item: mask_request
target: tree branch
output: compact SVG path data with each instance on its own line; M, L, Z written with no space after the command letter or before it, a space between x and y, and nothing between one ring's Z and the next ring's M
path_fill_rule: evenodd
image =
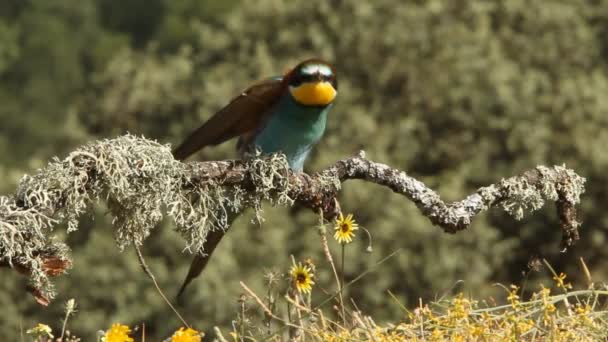
M325 170L313 175L302 173L289 174L289 196L302 205L313 209L320 208L324 210L324 215L330 219L335 217L334 200L340 190L340 184L349 180L362 180L390 188L394 192L404 196L415 203L423 215L429 218L432 223L448 233L454 233L468 228L473 218L481 212L498 205L519 220L523 217L524 210L534 211L542 207L547 199L555 202L563 233L562 245L565 249L579 239L578 228L580 224L576 218L576 206L583 191L585 179L577 175L573 170L560 166L547 167L539 166L522 174L479 189L461 201L449 203L444 202L437 193L418 180L409 176L405 172L366 159L364 153L360 151L359 155L339 161ZM244 165L236 161L194 163L196 171L192 173L192 180L202 184L206 181L223 178L225 184L242 186L246 191L255 188L247 178L247 170Z
M152 141L128 135L119 138L92 143L72 153L62 161L54 160L33 176L24 176L14 196L0 196L0 264L16 268L29 275L36 289L44 289L48 295L54 294L43 265L49 257L65 260L68 268L67 247L51 239L49 232L58 222L67 222L69 231L77 229L79 216L86 211L93 201L103 198L108 201L117 231L116 240L120 249L132 243L141 244L165 214L171 216L193 252L203 253L209 231L225 228L229 214L251 206L259 214L260 204L265 200L277 205L300 205L322 212L327 220L335 217L338 210L335 199L344 181L359 180L384 186L414 202L424 216L447 233L454 233L466 229L477 214L498 205L519 220L524 213L539 209L548 201L555 201L563 235L562 244L566 248L579 239L576 207L584 190L584 179L571 170L562 166L546 167L542 166L480 189L460 201L449 203L442 201L439 195L423 183L390 166L368 160L362 152L356 156L342 160L316 174L291 173L283 155L273 155L259 159L181 163L173 159L170 148Z

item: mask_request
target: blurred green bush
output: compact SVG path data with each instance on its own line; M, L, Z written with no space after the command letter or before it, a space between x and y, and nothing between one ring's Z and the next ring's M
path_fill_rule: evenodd
M482 296L495 294L494 282L521 282L530 255L545 256L557 269L575 277L582 256L598 279L608 279L604 265L608 218L604 211L608 134L608 0L401 1L383 0L368 3L351 0L170 1L166 0L84 0L80 1L6 0L0 3L0 175L2 192L9 193L21 175L43 165L52 155L62 155L85 141L131 132L174 144L254 80L281 73L301 59L317 55L333 62L339 71L340 93L325 137L314 152L307 170L318 170L363 148L372 160L386 162L424 180L447 199L458 200L480 187L542 164L567 164L589 180L582 206L582 242L566 253L559 253L559 232L553 207L516 222L496 210L477 219L469 230L456 235L446 235L419 214L415 206L386 190L360 183L346 183L341 200L344 211L354 212L358 221L373 233L373 254L364 253L367 243L362 234L347 254L347 278L356 276L394 250L403 250L362 280L349 292L361 309L379 319L398 319L400 310L385 293L390 289L405 305L446 292L459 280L466 281L458 289ZM48 309L39 308L23 291L24 280L7 270L1 270L0 303L5 310L0 329L10 339L16 339L20 329L41 321L52 323L61 317L62 301L75 297L80 311L70 324L84 338L116 321L132 324L145 322L148 337L165 336L179 325L139 268L133 251L116 252L110 223L101 206L83 220L80 230L67 236L60 228L54 232L73 248L74 270L57 281L59 297ZM187 293L188 301L182 310L191 323L207 331L213 325L229 325L237 306L240 279L261 291L264 268L289 266L289 253L323 262L314 214L296 209L266 208L266 220L259 228L243 216L222 244L205 273ZM166 224L149 236L144 252L162 287L169 293L177 289L189 265L189 255L182 254L183 242ZM204 159L235 157L232 143L199 154ZM319 274L319 284L331 284L330 274Z

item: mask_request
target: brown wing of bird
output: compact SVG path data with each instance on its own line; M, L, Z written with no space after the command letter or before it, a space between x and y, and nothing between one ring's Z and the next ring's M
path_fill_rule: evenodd
M188 136L184 142L173 151L174 157L178 160L183 160L207 145L217 145L235 137L255 131L261 123L265 121L265 117L269 112L269 108L278 101L284 90L284 84L281 78L273 78L255 84L247 89L240 95L233 99L230 103L215 114L206 122L200 127Z
M281 78L274 78L254 84L234 99L230 103L215 114L206 122L189 136L173 153L175 158L179 160L185 159L205 146L216 145L238 136L252 136L266 120L271 108L283 94L284 86ZM208 235L204 245L206 255L200 254L195 255L185 280L176 297L180 299L187 285L201 273L218 244L225 233L223 230L212 230ZM228 228L231 224L231 221L239 215L235 214L229 217Z

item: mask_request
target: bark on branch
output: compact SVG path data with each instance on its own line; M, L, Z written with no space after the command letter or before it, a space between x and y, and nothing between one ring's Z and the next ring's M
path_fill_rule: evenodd
M128 135L115 139L92 143L72 153L64 161L55 160L35 175L24 178L13 196L0 196L0 265L10 266L31 276L37 298L54 294L47 276L60 274L56 267L49 271L49 261L67 268L70 264L66 246L51 239L50 232L58 222L66 221L70 230L78 229L78 216L85 212L93 201L102 198L107 199L117 228L117 243L121 249L133 242L139 246L165 214L171 216L193 251L202 253L209 232L222 234L228 213L250 207L257 209L263 200L282 205L298 204L324 213L324 217L331 218L337 215L336 198L344 181L359 180L384 186L414 202L424 216L447 233L454 233L466 229L477 214L498 205L519 220L524 213L539 209L548 201L555 202L561 225L563 247L571 246L579 237L576 207L584 190L584 179L571 170L561 166L546 167L542 166L482 188L460 201L445 203L435 191L402 171L367 159L362 152L356 156L339 161L322 171L311 175L289 171L284 158L279 155L245 161L235 160L182 163L173 160L169 146Z
M360 152L357 156L338 161L332 166L316 174L289 173L289 196L301 205L314 209L323 209L327 219L335 217L334 201L340 190L340 184L350 180L362 180L390 188L394 192L404 196L415 203L423 215L429 218L432 223L448 233L454 233L466 229L471 223L473 218L481 212L498 205L518 219L522 219L524 210L533 211L542 207L546 199L555 202L563 233L562 246L566 249L579 239L578 229L580 225L576 217L576 206L583 191L584 180L573 171L562 166L545 167L539 166L522 174L479 189L459 202L445 203L437 193L418 180L409 176L403 171L366 159L364 153ZM192 181L200 184L210 180L223 179L224 184L237 185L251 191L255 186L248 180L246 166L238 161L192 163L196 166L191 177ZM332 179L339 180L335 183L327 181Z

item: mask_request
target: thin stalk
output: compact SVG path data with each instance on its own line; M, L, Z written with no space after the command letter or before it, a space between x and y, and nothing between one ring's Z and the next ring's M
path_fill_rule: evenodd
M346 244L342 242L341 247L341 273L340 292L340 296L341 312L343 320L343 323L346 327L346 318L344 304L343 295L343 291L345 284L345 250Z
M66 311L66 314L63 322L62 329L61 333L60 340L63 341L65 332L66 330L67 323L70 313L69 311Z
M151 271L144 258L138 245L134 241L133 243L134 247L141 266L143 270L148 276L152 281L157 291L161 297L186 327L186 328L190 328L190 326L168 299L158 284L155 277Z
M340 307L342 308L342 312L344 312L344 306L342 294L342 283L339 276L329 248L326 232L324 218L322 210L319 210L319 234L321 238L322 247L326 258L332 269L338 288L338 292L339 296L338 296L340 303ZM335 298L335 295L330 298L331 299Z

